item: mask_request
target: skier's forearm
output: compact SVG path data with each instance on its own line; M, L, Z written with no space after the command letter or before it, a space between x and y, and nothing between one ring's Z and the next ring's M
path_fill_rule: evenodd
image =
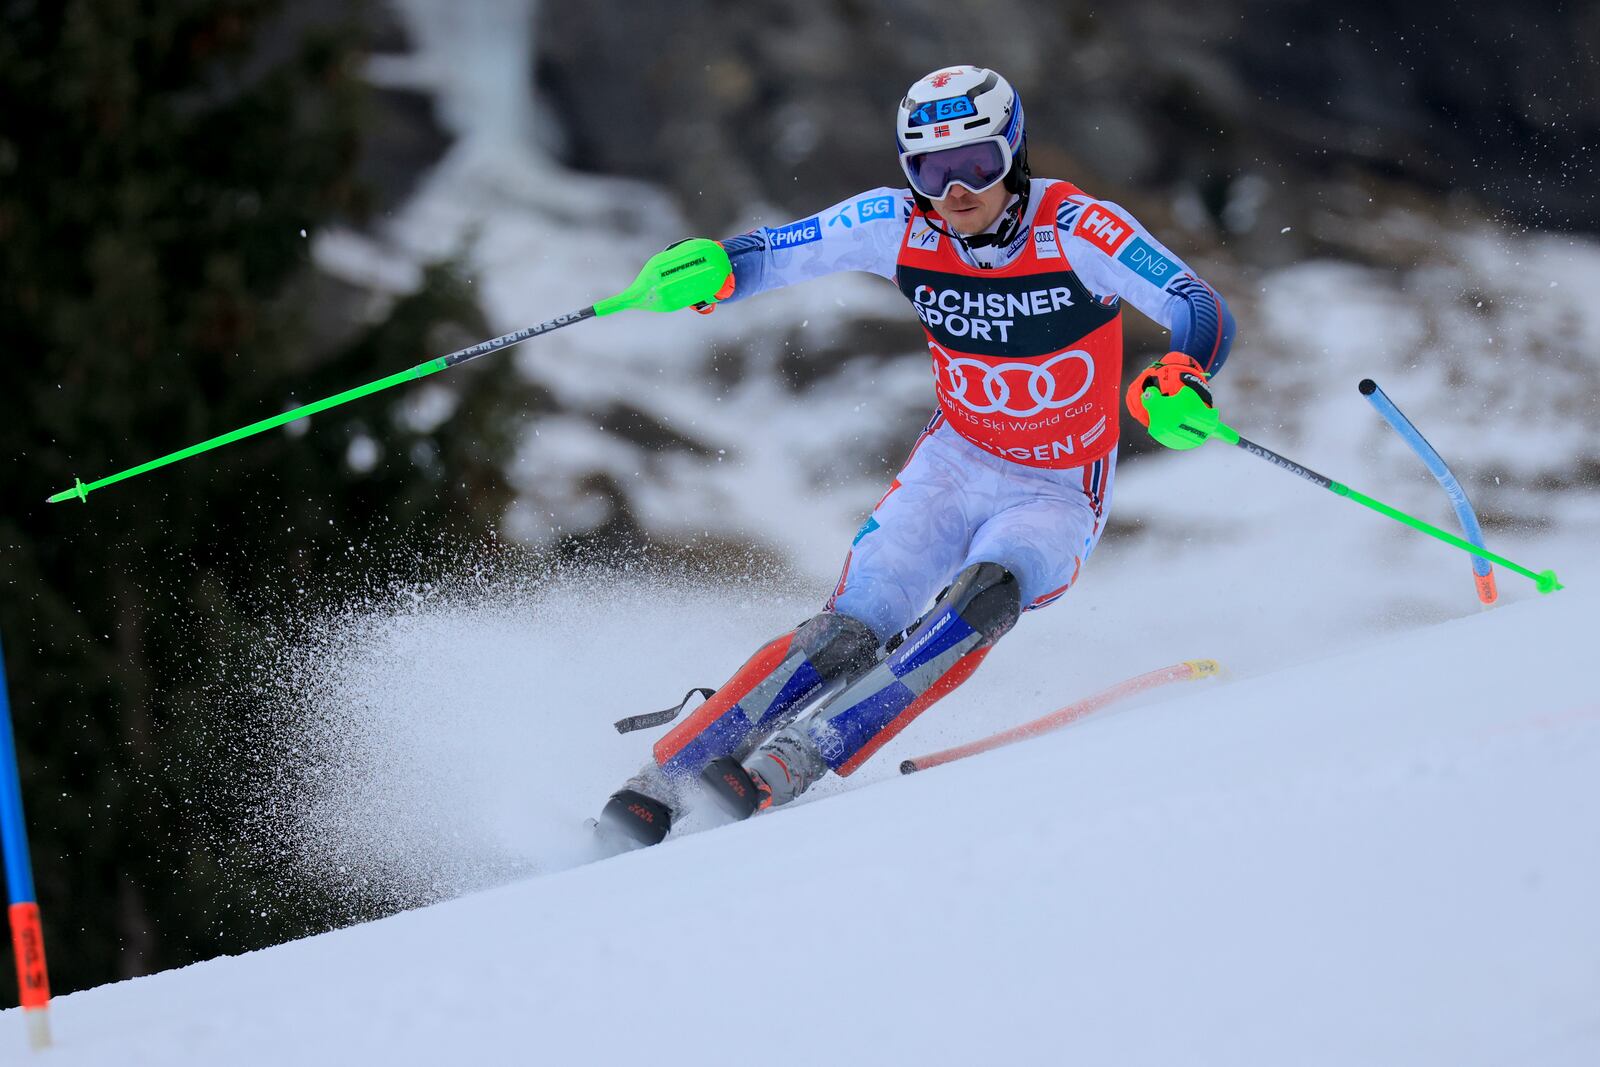
M1214 374L1224 365L1234 333L1234 321L1221 295L1146 229L1133 215L1115 203L1080 195L1071 197L1057 212L1058 237L1079 276L1094 293L1117 295L1172 332L1171 348L1195 359L1208 374Z
M719 303L732 303L772 288L780 287L783 283L772 278L772 273L769 269L770 259L764 230L756 231L727 238L720 242L729 256L733 271L735 283L734 292Z
M897 251L912 204L906 191L880 187L847 199L809 217L780 226L761 228L720 241L730 258L736 283L733 296L720 302L736 301L763 292L843 271L862 271L893 278Z
M1228 355L1235 332L1235 322L1224 298L1201 279L1191 276L1172 283L1170 290L1176 299L1171 314L1172 349L1193 357L1209 375L1213 376L1221 369Z

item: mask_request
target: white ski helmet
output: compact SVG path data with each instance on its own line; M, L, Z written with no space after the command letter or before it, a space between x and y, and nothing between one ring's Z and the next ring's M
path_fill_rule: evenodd
M896 128L899 159L918 201L944 198L953 184L960 184L977 194L1004 180L1010 192L1024 193L1028 176L1023 111L1019 95L1005 79L990 69L970 66L940 68L912 85L898 107Z

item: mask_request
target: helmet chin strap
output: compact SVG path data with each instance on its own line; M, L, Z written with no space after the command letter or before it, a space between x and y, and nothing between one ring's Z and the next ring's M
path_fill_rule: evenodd
M1029 202L1029 184L1024 184L1012 203L1003 211L999 224L994 231L972 235L963 235L929 221L930 226L953 240L958 241L969 250L1008 244L1017 236Z

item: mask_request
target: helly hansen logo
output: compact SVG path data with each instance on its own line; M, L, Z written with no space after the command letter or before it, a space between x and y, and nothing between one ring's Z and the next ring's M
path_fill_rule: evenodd
M1077 225L1076 234L1089 241L1108 255L1114 255L1131 233L1132 226L1127 221L1099 206L1094 206L1085 212Z

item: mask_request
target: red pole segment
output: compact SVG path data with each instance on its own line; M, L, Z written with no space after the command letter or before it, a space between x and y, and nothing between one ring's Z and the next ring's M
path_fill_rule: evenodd
M16 963L21 1006L25 1009L36 1010L46 1008L50 997L43 944L42 930L38 905L34 902L24 902L10 905L9 917Z
M20 1002L27 1020L30 1044L37 1050L50 1045L47 1008L49 995L42 931L34 890L3 658L0 652L0 844L10 905L8 913L17 968Z

